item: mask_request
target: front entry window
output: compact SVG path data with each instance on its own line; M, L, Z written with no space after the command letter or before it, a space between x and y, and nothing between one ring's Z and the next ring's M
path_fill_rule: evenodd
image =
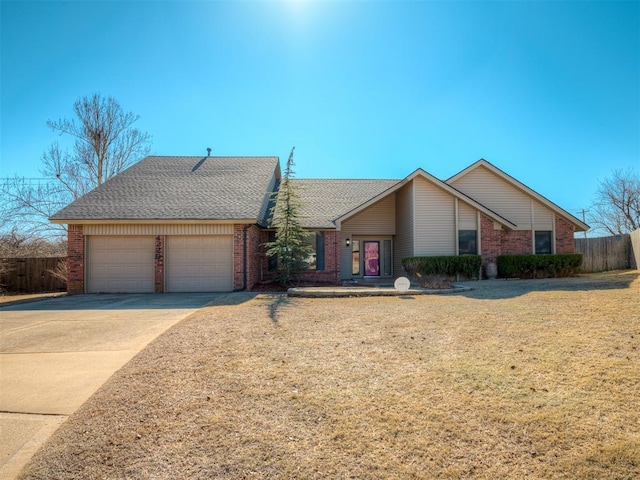
M364 253L364 272L365 276L380 276L380 243L377 241L363 241Z
M360 244L359 240L354 239L351 243L352 247L352 275L360 275Z

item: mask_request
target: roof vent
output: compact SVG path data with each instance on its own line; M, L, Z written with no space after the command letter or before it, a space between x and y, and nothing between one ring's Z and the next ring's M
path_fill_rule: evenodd
M212 148L211 150L211 148L207 148L207 156L210 156Z

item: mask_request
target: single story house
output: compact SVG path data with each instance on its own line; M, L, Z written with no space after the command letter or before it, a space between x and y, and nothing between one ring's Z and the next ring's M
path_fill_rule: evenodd
M274 263L264 255L264 244L275 236L270 224L270 207L282 179L278 157L149 156L56 213L50 221L68 225L68 288L70 293L125 292L220 292L249 289L269 276ZM310 231L309 242L315 249L304 278L324 282L387 278L391 280L403 275L402 257L419 256L481 254L485 264L504 254L574 253L574 232L588 230L588 225L482 158L445 181L436 178L420 168L402 179L293 179L302 204L302 223Z

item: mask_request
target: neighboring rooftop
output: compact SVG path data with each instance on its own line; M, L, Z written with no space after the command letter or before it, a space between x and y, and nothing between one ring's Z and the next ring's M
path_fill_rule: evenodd
M58 212L52 217L52 221L73 220L211 220L254 219L259 222L263 220L274 179L280 176L278 157L148 156Z

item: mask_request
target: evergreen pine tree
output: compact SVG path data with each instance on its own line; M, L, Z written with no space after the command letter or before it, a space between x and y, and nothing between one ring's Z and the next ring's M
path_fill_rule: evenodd
M280 283L288 285L297 281L301 272L306 269L309 256L313 253L311 246L304 242L310 233L301 224L301 204L295 187L291 181L293 175L294 155L294 146L287 161L285 171L271 212L272 220L272 225L275 229L275 240L266 244L266 256L277 258L276 280Z

